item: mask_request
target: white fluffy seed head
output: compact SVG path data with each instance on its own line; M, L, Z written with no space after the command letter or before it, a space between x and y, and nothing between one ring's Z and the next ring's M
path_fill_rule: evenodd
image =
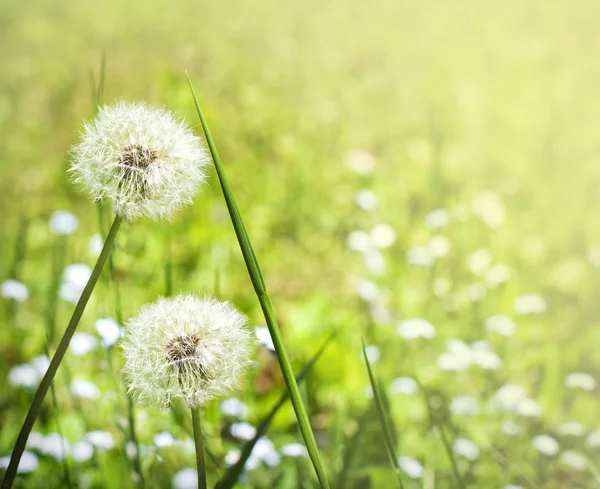
M136 317L129 320L122 343L125 361L122 372L130 393L140 401L160 407L166 407L176 398L182 398L192 407L200 407L213 398L230 394L238 385L246 369L250 365L254 339L247 326L247 319L227 302L222 302L208 297L202 298L181 295L175 298L163 298L142 308Z
M142 102L134 103L121 101L113 105L102 107L94 119L84 124L81 141L71 149L72 163L70 170L73 180L96 200L108 197L114 201L116 212L129 219L145 216L155 219L171 217L174 212L182 206L190 203L199 186L206 180L205 171L210 159L204 145L185 123L166 110L150 106Z

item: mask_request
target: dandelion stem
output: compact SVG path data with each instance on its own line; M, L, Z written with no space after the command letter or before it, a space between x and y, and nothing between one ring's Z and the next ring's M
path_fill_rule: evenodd
M34 395L29 411L23 424L14 447L9 464L0 489L8 489L12 487L17 471L18 466L29 436L42 407L43 401L57 372L59 366L66 352L70 342L109 255L123 219L121 216L117 215L114 220L96 264L76 306L70 321L51 361L48 369L41 381Z
M203 440L201 428L201 423L199 409L192 406L191 410L196 456L198 479L198 489L207 489L206 472L204 456Z
M217 150L188 75L188 81L197 113L203 128L210 149L226 203L246 266L257 296L270 333L282 372L306 447L322 489L330 489L326 476L320 457L317 445L305 407L303 403L290 361L284 345L281 334L258 262L244 224Z

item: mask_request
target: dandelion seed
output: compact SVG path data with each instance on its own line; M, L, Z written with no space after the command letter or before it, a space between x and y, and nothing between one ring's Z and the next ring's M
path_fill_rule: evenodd
M172 485L174 489L198 489L198 474L196 469L190 468L184 468L177 472L174 476L172 480Z
M597 383L594 377L586 373L575 372L568 375L565 379L565 383L567 387L573 388L577 388L588 391L593 391L596 387Z
M300 443L293 443L282 446L281 451L282 455L295 458L306 456L308 455L306 447Z
M100 389L93 383L89 381L81 380L74 380L71 384L70 388L71 392L75 397L87 399L96 399L100 397Z
M178 208L190 203L198 188L206 179L205 170L210 160L205 148L185 123L176 119L170 112L141 103L120 102L114 105L102 107L94 120L85 124L81 142L72 149L72 165L69 171L76 182L96 200L107 197L113 200L118 214L128 218L147 216L153 218L169 218Z
M69 235L75 232L78 228L78 220L71 212L60 210L53 213L50 218L49 225L52 233L56 235Z
M436 328L427 320L419 318L413 318L400 321L397 327L397 334L404 339L414 339L421 338L430 339L436 337Z
M425 220L425 224L428 228L433 230L442 228L446 226L450 223L451 216L450 212L446 209L435 209L427 214Z
M227 416L235 417L241 419L245 419L248 414L248 408L243 402L236 398L230 398L221 402L220 407L222 413Z
M230 428L230 432L233 437L243 440L247 441L252 439L256 434L256 428L248 423L242 422L240 423L233 423Z
M70 351L76 356L83 356L92 351L96 350L98 346L98 340L94 336L89 333L83 332L75 333L73 337L69 346Z
M375 210L378 206L378 200L376 196L372 191L367 189L364 189L357 192L355 199L357 205L362 209L366 211L371 211Z
M479 456L479 449L475 443L465 438L457 438L453 444L453 451L458 454L471 461L476 460Z
M535 449L541 453L547 456L554 456L559 452L560 448L558 441L548 435L543 434L535 436L532 440L532 444Z
M29 296L29 291L26 285L19 281L14 279L10 279L3 282L0 287L0 295L7 299L12 299L18 302L25 302Z
M418 389L418 385L416 381L409 377L398 377L393 380L391 384L391 391L395 394L399 394L412 395L416 393Z
M156 406L168 406L174 398L183 398L192 409L200 407L213 398L229 394L238 385L244 372L251 362L252 336L246 325L248 320L228 303L209 298L201 299L191 296L179 296L175 298L160 299L155 303L143 307L137 316L129 320L123 342L125 362L123 372L129 391L140 400Z
M415 479L423 477L425 472L424 468L420 462L416 459L412 457L404 456L398 457L398 463L402 471L406 473L410 478Z
M17 473L30 473L36 470L39 466L38 457L33 453L25 450L22 454L17 470ZM0 458L0 468L5 470L8 466L10 461L10 456Z
M514 311L522 315L533 314L540 314L546 311L547 307L546 303L543 297L535 293L520 296L514 299L513 304Z

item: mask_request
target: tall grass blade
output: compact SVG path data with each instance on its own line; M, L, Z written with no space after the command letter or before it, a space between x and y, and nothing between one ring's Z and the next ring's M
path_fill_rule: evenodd
M392 468L395 472L400 489L404 488L401 476L401 471L395 452L392 430L386 415L386 412L381 394L379 390L379 386L374 376L368 357L365 344L363 338L362 343L363 354L366 365L373 393L373 397L384 436L384 441L386 449Z
M257 428L254 438L247 442L242 449L240 456L237 462L231 466L221 480L216 484L215 489L231 489L236 483L243 470L246 463L251 454L253 449L257 442L267 431L273 419L279 410L285 403L290 396L287 390L282 393L282 395L264 419L260 423ZM335 338L336 333L332 333L319 349L305 365L297 376L296 381L301 383L314 365L322 355L331 341Z
M201 109L189 76L187 77L197 113L201 123L210 149L229 213L248 271L262 310L271 336L282 372L307 449L322 489L330 489L319 454L316 442L305 407L302 400L289 358L286 351L260 268L247 233L232 190L231 189L222 163Z

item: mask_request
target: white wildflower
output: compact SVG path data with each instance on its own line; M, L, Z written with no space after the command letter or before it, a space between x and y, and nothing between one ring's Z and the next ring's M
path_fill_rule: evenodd
M31 364L36 371L40 379L44 376L49 367L50 363L50 359L45 355L38 355L31 360Z
M482 276L485 272L491 266L492 260L492 256L490 250L486 248L482 248L473 252L468 256L467 261L467 266L470 272L477 276Z
M450 222L451 216L450 212L446 209L439 208L441 209L436 209L428 213L425 219L426 226L430 229L438 229L447 226Z
M503 202L497 194L491 191L484 191L479 193L473 198L472 205L474 211L489 228L497 228L503 224L505 220L506 214L505 208Z
M571 467L576 470L582 471L585 470L588 464L587 458L582 454L576 451L571 450L567 450L562 453L560 459L562 463Z
M71 450L73 459L79 462L84 462L89 460L92 458L94 451L94 446L88 442L84 440L85 441L80 441L74 444Z
M272 338L269 331L268 327L264 326L259 326L255 328L255 333L259 344L263 345L266 348L271 351L275 351L275 349Z
M74 334L70 343L69 348L72 353L76 356L82 356L90 352L95 350L98 346L98 340L92 334L85 332L79 332Z
M372 173L376 165L375 157L369 151L361 149L354 149L349 151L345 155L345 162L347 167L356 173L366 175Z
M434 294L438 297L442 297L449 293L451 289L451 284L449 280L445 278L441 277L436 277L432 283L432 289Z
M119 339L122 335L122 329L114 319L110 318L101 318L96 321L95 326L96 331L100 336L102 340L102 345L104 348L108 348L116 344Z
M511 270L507 265L501 264L495 264L490 267L485 273L484 280L487 286L491 288L494 288L509 280L511 275Z
M449 253L451 246L450 240L446 237L441 235L436 235L431 238L428 245L429 250L432 256L436 258L440 258L445 256Z
M366 353L368 361L372 364L377 362L381 359L381 354L379 348L375 345L367 345L365 348Z
M248 408L243 402L236 398L230 398L221 402L220 407L221 411L224 415L238 418L243 419L247 417L248 413Z
M458 415L475 415L479 413L480 409L479 404L477 400L469 396L460 396L453 398L450 404L450 410L454 413Z
M17 280L12 279L8 279L3 282L0 287L0 295L5 298L14 300L18 302L22 302L26 301L29 296L29 291L26 285L21 282Z
M267 466L273 467L279 464L280 456L273 444L269 439L263 437L258 439L248 460L245 466L247 470L253 470L259 466L260 462L264 462Z
M484 322L484 326L487 331L494 332L502 336L509 336L513 335L516 329L516 326L514 322L511 318L503 314L499 314L488 317Z
M18 473L29 473L35 471L38 467L39 464L37 456L31 452L25 450L22 454L17 470ZM10 460L11 456L8 456L0 458L0 469L5 469L8 467Z
M130 218L144 216L155 218L168 218L182 205L190 203L200 184L205 181L205 168L210 161L207 153L199 138L195 136L185 123L176 119L170 112L141 103L122 102L102 107L94 120L85 124L81 142L73 148L71 173L75 182L79 184L96 200L108 197L114 201L117 213Z
M594 377L586 373L575 372L568 375L565 379L565 383L567 387L573 388L577 388L588 391L593 391L596 387L597 383Z
M364 189L357 192L355 199L357 205L362 209L366 211L371 211L375 210L378 206L378 200L376 196L372 191L367 189Z
M167 431L156 434L153 438L154 445L158 448L168 447L169 446L173 446L176 442L172 434Z
M482 300L486 296L487 292L486 288L480 283L473 283L468 285L465 289L465 295L468 301L477 302Z
M36 388L40 380L40 377L36 369L31 364L20 364L20 365L13 366L9 372L9 382L12 386L17 387Z
M418 385L416 381L409 377L399 377L392 380L391 385L391 389L392 393L399 394L412 395L416 393L418 389Z
M433 265L434 261L434 257L428 247L416 246L409 249L406 256L408 262L415 265L427 267Z
M415 479L423 477L425 471L423 465L416 459L412 457L404 456L398 457L398 463L403 472L405 472L410 478Z
M247 319L228 303L209 298L200 299L193 296L181 296L160 300L142 308L137 316L129 320L123 343L125 362L123 371L129 391L140 400L159 406L168 406L174 398L183 398L191 407L199 407L215 397L229 394L239 383L244 372L251 362L252 336L246 325Z
M104 241L99 233L95 233L97 234L92 235L88 242L89 249L90 253L94 256L99 256L102 250L104 243Z
M525 390L520 386L512 384L506 384L497 390L491 400L492 406L504 412L516 412L518 406L521 401L527 398Z
M561 435L568 436L583 436L585 432L585 427L580 423L576 421L569 421L564 423L559 426L558 430Z
M241 455L241 454L240 450L236 449L232 449L227 452L224 459L225 463L225 465L229 467L237 463Z
M58 235L69 235L75 232L78 228L78 220L72 213L62 210L53 212L50 218L49 225L51 230L53 234Z
M196 469L190 468L184 468L177 472L172 479L172 483L173 489L198 489L198 474Z
M586 445L591 448L599 448L600 446L600 429L593 431L588 434L585 440Z
M63 437L58 433L50 433L44 437L44 439L39 449L44 454L50 456L59 461L64 459L70 452L70 445L67 439Z
M518 402L514 413L526 417L531 417L533 418L541 416L541 408L537 402L529 398L525 398Z
M404 339L412 339L421 338L430 339L436 336L436 328L427 320L420 318L413 318L400 321L397 327L397 334Z
M513 302L513 307L515 311L519 314L523 315L530 314L540 314L546 311L547 307L546 301L544 299L540 294L532 293L516 297Z
M359 297L365 301L370 302L374 300L378 297L379 293L379 289L377 285L373 281L366 279L362 279L357 283L356 292Z
M457 438L453 444L453 451L471 461L476 460L479 456L479 449L475 443L465 438Z
M520 425L515 422L511 421L505 421L502 425L501 429L504 434L508 436L515 436L519 435L522 431L522 429Z
M552 437L545 434L535 436L532 440L532 444L535 449L544 455L551 456L555 455L559 452L560 448L558 441Z
M85 440L96 448L100 450L111 450L114 446L114 440L111 433L103 431L92 431L85 434Z
M301 457L307 455L307 450L304 444L298 443L289 443L291 444L284 445L281 449L282 455L295 458Z
M377 248L382 249L388 248L394 244L396 240L396 232L393 227L388 224L381 223L374 226L371 231L370 234L372 244Z
M75 303L78 301L93 271L86 264L74 264L66 267L63 273L62 280L59 290L59 294L62 299L68 302Z
M375 249L368 249L363 255L365 265L368 271L373 275L378 276L382 275L385 271L386 267L384 258L382 254L379 250Z
M75 397L89 399L96 399L100 397L100 389L93 383L89 381L77 379L77 380L72 381L70 388L71 392Z
M346 244L349 249L355 251L362 253L366 252L370 249L372 245L371 240L371 236L367 233L363 231L352 231L348 236Z
M244 422L240 422L236 423L233 423L230 428L230 432L233 437L243 440L247 441L252 439L256 434L256 428L248 423Z

